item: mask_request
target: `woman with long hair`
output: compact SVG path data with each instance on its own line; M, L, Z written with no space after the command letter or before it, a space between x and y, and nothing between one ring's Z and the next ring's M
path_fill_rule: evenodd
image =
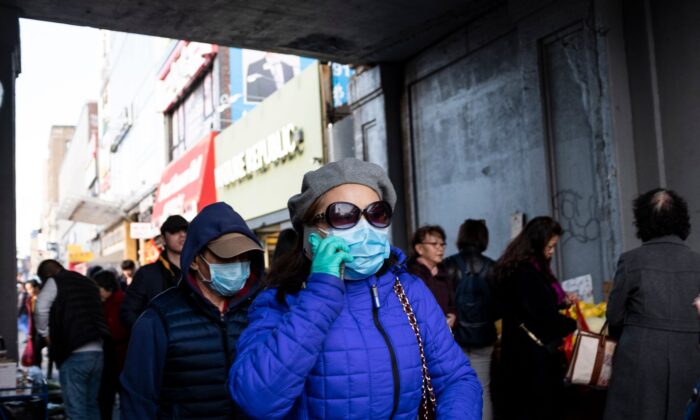
M350 418L359 419L378 418L415 419L421 409L424 414L434 411L438 418L481 419L481 386L467 359L450 334L444 314L423 282L401 268L406 258L401 251L389 245L389 229L396 200L394 189L384 170L377 165L355 159L347 159L328 164L305 175L300 193L290 198L288 205L293 226L299 235L295 250L284 255L274 263L267 279L269 288L258 296L249 312L249 325L238 341L236 359L230 371L229 390L236 403L250 416L256 418Z
M494 271L503 305L503 320L501 366L503 394L499 401L505 402L499 411L503 411L505 419L547 420L564 418L564 409L562 403L565 369L564 355L559 349L565 337L576 329L576 321L559 313L559 309L570 302L550 268L550 262L563 231L559 223L549 217L537 217L530 221L523 230L508 246L495 266Z

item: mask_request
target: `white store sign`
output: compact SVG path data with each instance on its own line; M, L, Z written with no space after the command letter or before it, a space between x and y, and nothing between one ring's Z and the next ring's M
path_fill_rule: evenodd
M224 162L215 169L215 184L217 189L239 182L257 172L263 172L273 165L278 164L295 155L301 151L303 143L303 131L292 124L288 124L283 128L270 134L265 138L260 140L242 152L235 155L230 159Z
M159 235L160 233L158 229L150 223L130 223L130 237L133 239L150 239L155 237Z

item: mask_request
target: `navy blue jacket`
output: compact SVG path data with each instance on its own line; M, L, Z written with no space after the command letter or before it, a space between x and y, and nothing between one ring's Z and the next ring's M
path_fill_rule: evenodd
M127 328L132 328L137 319L146 309L150 301L156 296L162 292L172 287L176 286L181 276L181 270L167 259L167 253L163 252L156 262L142 266L135 274L133 281L130 286L126 289L124 299L120 308L120 319Z
M251 284L262 275L262 254L251 262L255 272L240 295L231 299L227 309L223 314L209 302L184 274L177 287L168 290L155 298L133 327L124 370L121 376L122 388L122 417L130 419L161 418L197 418L220 419L240 418L239 414L226 389L228 370L235 356L235 345L240 334L247 325L247 310L257 290L257 284ZM182 267L188 267L207 243L225 233L238 232L258 241L240 216L229 206L223 203L216 203L204 208L189 226L188 235L181 257Z

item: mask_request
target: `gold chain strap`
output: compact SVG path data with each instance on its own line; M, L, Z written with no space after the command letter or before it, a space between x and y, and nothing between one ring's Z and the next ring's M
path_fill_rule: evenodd
M435 395L428 369L421 336L417 321L403 287L397 276L393 288L402 306L404 311L407 315L409 323L415 334L418 344L422 366L422 401L423 415L426 420L430 418L430 412L428 402L430 401L433 411L437 408L436 396Z

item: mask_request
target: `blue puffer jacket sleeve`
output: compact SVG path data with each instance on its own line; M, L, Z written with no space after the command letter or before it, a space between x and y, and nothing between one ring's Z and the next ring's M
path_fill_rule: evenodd
M437 419L453 419L478 420L482 419L482 388L474 370L470 365L463 351L455 341L447 325L445 317L430 291L421 280L407 281L402 276L402 283L410 284L410 291L406 290L418 320L425 319L424 325L428 331L420 331L424 340L426 359L436 396L437 402ZM415 304L411 296L420 297Z
M282 418L287 414L302 393L307 376L314 366L321 351L329 329L342 310L344 303L344 284L339 278L324 274L313 274L307 279L306 288L299 292L295 301L288 307L276 301L276 289L267 290L259 295L251 307L249 314L249 325L238 340L236 360L229 372L229 390L233 399L249 416L256 418Z

